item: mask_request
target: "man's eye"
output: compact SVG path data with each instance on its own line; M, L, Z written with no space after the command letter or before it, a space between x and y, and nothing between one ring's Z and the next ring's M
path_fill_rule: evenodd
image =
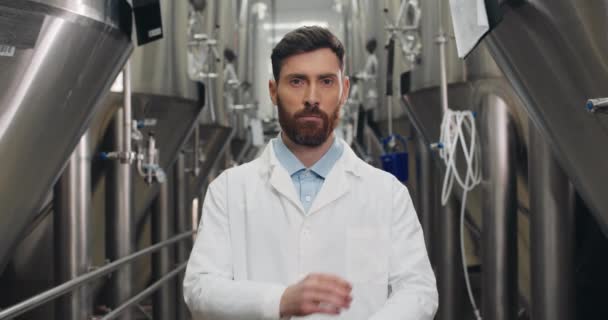
M326 79L322 79L322 81L321 81L323 85L328 86L329 86L333 85L334 81L333 79L329 78L324 78Z
M295 78L290 80L290 84L294 86L299 86L304 82L301 79Z

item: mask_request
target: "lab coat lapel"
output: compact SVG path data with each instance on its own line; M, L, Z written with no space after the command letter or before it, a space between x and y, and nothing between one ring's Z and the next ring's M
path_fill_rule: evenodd
M290 201L304 213L304 210L298 197L297 198L295 187L291 178L288 174L286 170L280 166L274 166L271 173L270 178L270 183L275 190Z
M269 182L272 188L281 195L293 203L300 211L305 212L298 197L292 180L288 173L280 164L276 157L271 143L269 143L265 149L262 156L264 160L261 173L269 175Z
M352 152L348 146L345 143L345 148L343 156L338 160L326 178L310 209L309 214L312 214L318 211L347 194L350 190L352 181L349 181L348 176L352 170L352 159L349 157L354 156L351 152Z

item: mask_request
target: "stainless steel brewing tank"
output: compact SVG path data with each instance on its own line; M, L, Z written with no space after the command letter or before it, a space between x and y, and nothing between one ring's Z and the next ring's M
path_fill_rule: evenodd
M518 6L506 5L504 19L486 40L496 61L521 98L530 117L543 136L551 145L559 161L585 202L592 210L604 232L608 235L608 198L605 191L608 184L608 172L606 168L608 133L608 114L590 113L585 110L585 104L588 98L608 97L608 46L606 13L608 9L608 0L587 1L581 0L532 0Z
M0 272L16 243L41 207L44 197L55 181L104 96L132 50L131 42L121 27L122 17L129 17L129 10L124 0L0 0L0 201ZM124 23L131 25L127 18Z

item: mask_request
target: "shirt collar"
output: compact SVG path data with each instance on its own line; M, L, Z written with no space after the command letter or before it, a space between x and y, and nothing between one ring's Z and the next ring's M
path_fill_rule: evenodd
M272 140L274 150L277 158L281 164L287 171L290 176L301 170L306 168L288 148L284 143L282 139L281 134L277 135L279 136Z
M272 141L275 154L282 166L286 169L290 176L306 168L284 143L280 133L279 136ZM336 162L343 155L344 148L340 140L334 137L334 141L331 146L321 159L316 162L310 169L322 178L326 178Z

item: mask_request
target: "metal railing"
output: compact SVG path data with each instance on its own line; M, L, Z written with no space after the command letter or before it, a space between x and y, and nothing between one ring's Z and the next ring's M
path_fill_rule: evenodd
M168 273L160 279L135 296L130 299L112 311L101 318L101 320L109 320L114 319L117 317L129 307L139 302L155 291L159 289L163 284L178 274L186 268L187 263L185 262L180 265L172 271Z
M18 316L39 306L47 302L57 298L74 290L80 286L111 273L122 266L131 262L136 259L145 255L153 253L165 247L185 239L189 239L197 231L188 231L156 244L132 254L119 259L95 270L82 275L30 298L4 310L0 311L0 320L9 319ZM185 268L185 262L139 294L128 301L103 318L104 319L113 319L117 314L157 289L162 284Z

